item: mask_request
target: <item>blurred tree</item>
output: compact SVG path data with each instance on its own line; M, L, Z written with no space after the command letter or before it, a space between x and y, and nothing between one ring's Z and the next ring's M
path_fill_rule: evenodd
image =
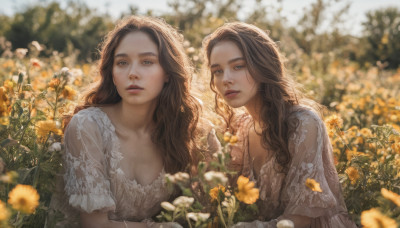
M389 68L398 68L400 65L400 13L399 9L392 7L381 9L374 11L368 12L366 16L367 16L367 21L363 23L364 27L364 35L367 44L364 55L362 60L372 63L373 65L377 63L377 61L385 65Z
M90 60L96 57L96 49L102 38L113 26L113 21L109 15L99 15L87 7L84 3L80 3L69 1L66 8L62 9L57 1L45 6L38 5L27 8L24 12L20 12L15 14L10 23L9 30L5 32L5 37L13 43L13 48L26 48L31 41L35 40L46 45L48 51L55 50L70 55L78 49L79 59L84 60Z
M9 30L10 24L10 18L8 16L4 15L0 15L0 22L1 20L0 27L0 37L5 35L5 32Z
M190 42L193 47L199 48L204 37L209 34L215 29L227 21L238 20L237 13L241 6L238 0L174 0L168 3L172 10L172 12L161 16L167 20L167 22L176 27L182 32L186 40Z

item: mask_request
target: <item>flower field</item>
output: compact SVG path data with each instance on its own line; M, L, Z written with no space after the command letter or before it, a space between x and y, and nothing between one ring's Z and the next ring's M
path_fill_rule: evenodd
M7 50L0 58L0 204L0 227L52 227L58 218L48 216L51 211L49 207L56 176L61 167L61 155L63 148L63 117L72 113L76 105L81 101L82 93L87 86L100 79L96 72L96 63L78 64L73 57L54 52L50 57L39 57L44 47L34 40L27 49ZM304 59L290 64L297 81L303 84L307 95L326 105L325 120L333 147L335 162L342 186L347 207L353 219L360 225L367 227L398 227L400 221L400 69L389 71L380 66L363 69L354 64L332 60L327 65L327 70L322 73L318 70L315 62L300 55L292 59ZM187 52L199 69L193 79L193 91L203 101L205 117L218 126L220 123L212 111L213 95L209 88L208 76L201 70L202 60L201 52L187 44ZM256 198L253 193L257 192L248 180L240 179L238 188L240 192L222 197L228 189L219 185L207 189L209 197L219 204L221 213L229 213L225 208L235 200L253 202ZM186 216L192 227L204 227L215 219L201 213L188 212ZM323 191L314 180L308 180L305 184L315 191ZM163 207L175 211L176 205L166 203ZM229 143L235 143L235 136L229 136ZM223 132L217 133L223 141ZM186 202L191 201L187 199L180 199ZM192 207L188 202L185 207Z

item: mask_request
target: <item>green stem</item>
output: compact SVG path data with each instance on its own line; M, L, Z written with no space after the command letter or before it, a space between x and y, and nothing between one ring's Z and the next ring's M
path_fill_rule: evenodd
M221 221L223 224L225 228L227 228L227 226L225 222L221 207L219 201L218 203L218 207L217 211Z
M187 215L187 214L186 210L184 213L187 221L189 225L190 228L192 228L192 226L190 222L190 220Z

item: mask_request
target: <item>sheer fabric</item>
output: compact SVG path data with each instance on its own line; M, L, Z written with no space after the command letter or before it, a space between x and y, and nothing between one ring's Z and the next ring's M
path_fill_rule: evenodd
M292 216L306 216L311 218L311 228L349 228L356 227L353 221L348 218L347 211L341 191L341 188L336 170L334 164L331 144L324 124L317 114L307 107L298 106L293 108L292 113L289 119L289 124L296 127L294 132L289 139L289 150L292 158L287 175L278 171L279 166L273 157L270 156L263 164L257 178L254 174L253 162L250 158L248 148L249 148L248 141L249 130L252 126L252 121L249 116L241 118L238 131L238 135L241 140L231 151L232 157L236 158L236 166L240 165L242 168L242 174L248 177L255 182L260 191L260 198L257 203L260 210L259 221L255 221L251 223L240 223L237 227L275 227L278 220ZM307 178L315 179L320 185L322 192L315 192L310 190L305 184Z
M94 107L82 110L74 115L67 127L65 133L65 172L63 180L65 188L64 194L69 205L63 203L65 207L60 209L66 213L72 210L66 209L67 206L76 211L83 211L89 213L96 211L108 212L109 220L116 220L141 221L150 218L158 213L161 209L160 203L169 199L171 193L167 188L164 178L165 173L164 169L159 175L150 185L142 185L133 180L128 179L120 168L120 161L124 158L120 152L120 147L119 140L115 132L115 129L107 115L100 108Z

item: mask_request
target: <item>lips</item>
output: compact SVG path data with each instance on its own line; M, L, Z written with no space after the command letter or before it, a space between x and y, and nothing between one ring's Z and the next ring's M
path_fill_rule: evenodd
M232 98L236 96L239 92L240 91L234 90L227 90L224 95L226 98Z
M131 85L126 89L129 90L142 90L145 89L141 87L136 85Z

